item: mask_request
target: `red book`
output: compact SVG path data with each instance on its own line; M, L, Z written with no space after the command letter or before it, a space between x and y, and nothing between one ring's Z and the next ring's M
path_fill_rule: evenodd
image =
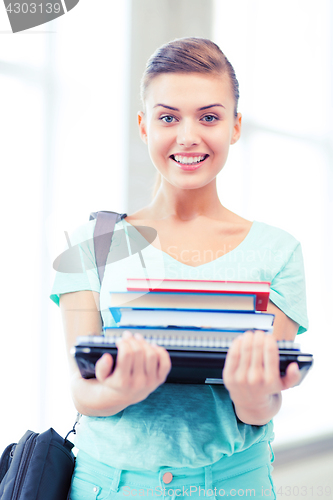
M209 280L159 279L154 278L149 280L138 278L127 278L127 291L182 292L203 292L207 293L250 294L256 296L256 311L266 311L268 303L270 290L270 282L248 281L213 281Z

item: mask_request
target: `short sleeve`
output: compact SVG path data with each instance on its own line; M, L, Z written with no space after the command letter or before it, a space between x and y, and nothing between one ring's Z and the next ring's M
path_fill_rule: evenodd
M96 265L94 248L93 235L95 224L95 219L77 228L69 237L69 247L55 260L56 274L50 297L58 306L59 304L60 295L67 293L86 290L90 290L100 292L100 284Z
M287 261L272 280L271 285L270 300L286 314L290 318L299 324L298 334L305 332L308 328L308 322L306 300L306 293L304 267L301 245L298 242Z

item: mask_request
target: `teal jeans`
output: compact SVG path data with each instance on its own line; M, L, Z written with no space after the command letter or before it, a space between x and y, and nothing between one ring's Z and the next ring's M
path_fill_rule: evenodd
M256 444L246 450L221 459L212 465L198 468L179 468L163 467L157 473L144 470L132 471L117 469L97 461L83 452L78 452L70 493L69 500L135 500L134 497L145 499L152 498L156 500L175 500L186 497L190 500L202 500L207 496L211 500L224 498L264 498L276 499L271 473L272 469L268 442L264 441Z

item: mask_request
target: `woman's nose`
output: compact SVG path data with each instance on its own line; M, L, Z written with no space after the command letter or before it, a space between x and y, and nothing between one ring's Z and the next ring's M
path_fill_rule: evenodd
M193 145L197 145L200 141L200 140L195 124L189 121L185 120L183 122L179 124L177 138L177 143L185 147L189 147Z

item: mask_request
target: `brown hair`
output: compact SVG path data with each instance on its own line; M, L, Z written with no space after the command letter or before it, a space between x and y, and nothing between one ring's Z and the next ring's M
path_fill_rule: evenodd
M162 73L200 73L216 75L226 74L229 76L235 104L234 109L235 116L237 116L237 111L239 96L239 85L233 67L221 50L215 43L208 39L193 37L188 37L174 40L159 47L149 59L142 77L140 90L143 106L145 106L145 99L148 87L153 78ZM160 174L158 174L153 194L155 196L160 186L161 178Z

